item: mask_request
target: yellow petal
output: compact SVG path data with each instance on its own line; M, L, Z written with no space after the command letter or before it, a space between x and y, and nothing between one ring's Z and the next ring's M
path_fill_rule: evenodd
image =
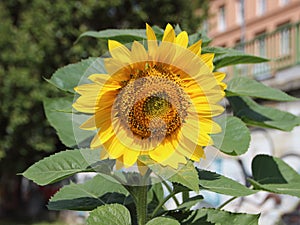
M185 48L187 47L188 43L188 36L187 32L184 31L180 33L176 38L176 44L177 44Z
M149 55L150 56L154 59L158 48L158 44L157 41L156 36L152 28L147 24L146 23L146 28L147 40L148 38L147 42Z
M96 134L95 136L91 143L91 148L93 149L98 147L109 140L113 135L114 137L114 130L112 126L107 127L109 128L101 127L101 128L98 132L97 136Z
M156 37L155 33L151 27L151 25L150 27L147 23L146 25L146 31L147 39L149 40L156 41L157 40Z
M101 87L97 84L95 83L91 83L89 84L83 84L74 88L75 91L81 95L88 95L92 97L96 97L98 95L100 88Z
M213 74L215 78L216 78L219 83L219 84L223 89L224 91L227 87L226 83L222 82L224 79L226 75L225 73L219 72L214 72Z
M118 158L126 152L126 148L120 143L117 137L113 135L108 141L103 144L109 156L109 158L113 159L117 159Z
M200 159L205 157L203 148L199 145L196 144L196 145L187 139L180 141L180 145L177 148L177 149L180 153L184 155L188 158L194 161L199 161Z
M126 71L129 66L129 64L128 63L124 63L118 60L119 59L109 58L105 58L104 60L106 72L111 75L111 79L118 81L122 81L127 80L130 78L130 71Z
M195 124L191 122L187 119L185 124L184 125L181 130L181 134L186 138L187 138L194 143L201 146L208 146L213 144L213 142L211 138L211 137L204 131L208 129L204 127L202 130L199 124Z
M103 85L105 84L110 77L110 75L106 74L93 74L89 76L88 79L98 84Z
M200 56L201 60L203 60L208 67L209 67L210 71L213 71L214 66L213 65L214 54L212 53L205 53L207 54L203 54Z
M96 98L95 100L89 98L85 98L81 96L81 97L78 98L75 103L72 104L72 107L78 111L80 112L94 114L97 110Z
M126 150L126 151L123 156L123 162L125 167L129 167L133 165L137 160L140 153L141 152L133 150L127 149Z
M133 63L136 62L141 62L146 61L148 60L148 56L146 51L143 45L136 41L134 41L132 45L132 50L131 59Z
M166 160L173 154L175 150L170 141L166 140L165 139L164 143L163 143L153 150L149 152L149 156L154 160L159 163L160 163Z
M87 78L94 82L98 84L101 91L105 91L114 90L121 88L121 86L119 82L110 79L108 79L112 77L111 76L107 74L95 74L91 75Z
M158 49L156 61L170 65L173 65L174 58L176 55L176 46L178 49L178 46L173 43L167 42L162 42Z
M102 143L100 139L98 133L99 135L99 131L94 137L91 142L90 147L92 149L96 149L102 146Z
M127 47L118 42L113 40L109 40L108 43L109 50L112 57L124 63L130 63L130 52Z
M198 55L202 52L201 51L202 40L200 40L198 41L189 47L188 49L194 53L194 54Z
M168 158L161 162L159 163L162 164L164 166L169 166L175 169L179 168L178 167L178 164L185 164L187 163L186 158L182 155L176 152L175 152L171 155L172 156Z
M164 34L162 40L164 42L172 42L172 44L175 40L175 32L173 28L170 24L167 24L166 28L164 32Z

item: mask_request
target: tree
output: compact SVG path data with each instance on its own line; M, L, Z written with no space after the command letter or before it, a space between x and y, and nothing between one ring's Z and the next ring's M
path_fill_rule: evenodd
M78 44L73 45L79 35L88 30L100 30L108 28L144 28L146 22L164 27L168 22L172 24L180 23L185 30L195 31L207 15L207 10L204 10L199 18L195 13L193 0L168 0L140 1L128 0L96 1L92 0L70 1L16 0L0 1L0 18L1 22L0 31L0 97L0 136L0 184L5 197L4 202L10 202L6 206L6 210L12 209L18 205L20 190L20 177L15 177L16 173L24 171L29 165L56 149L62 149L63 145L59 141L54 131L46 122L42 104L42 100L47 96L57 95L56 90L43 79L48 78L56 69L69 63L78 61L89 56L98 56L102 54L99 50L105 43L89 38L81 39ZM204 8L208 5L208 0L199 1Z

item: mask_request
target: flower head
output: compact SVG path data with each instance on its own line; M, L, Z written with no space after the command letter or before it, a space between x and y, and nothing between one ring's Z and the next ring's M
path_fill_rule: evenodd
M81 125L81 129L98 130L91 143L91 149L105 147L101 152L101 159L109 158L116 159L117 168L132 166L135 162L139 163L139 156L146 155L159 164L177 168L179 163L185 164L188 158L197 161L204 157L203 147L214 144L209 134L221 132L219 125L213 121L213 117L221 114L225 110L218 103L224 96L225 85L222 81L226 74L213 71L213 54L201 54L201 40L188 47L188 34L184 31L176 36L173 27L168 24L166 28L161 42L157 41L155 33L150 26L146 25L147 43L147 49L140 42L133 42L130 49L118 42L109 40L108 44L111 57L105 59L106 74L94 74L89 77L92 83L80 85L74 89L81 95L73 105L76 110L93 115L86 122Z

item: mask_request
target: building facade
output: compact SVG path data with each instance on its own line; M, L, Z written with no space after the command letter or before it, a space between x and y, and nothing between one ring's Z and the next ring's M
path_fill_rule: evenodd
M213 38L213 45L224 47L233 47L247 53L269 58L271 62L253 65L240 65L229 69L230 74L241 74L251 76L258 80L263 80L270 85L287 91L290 90L300 88L300 7L300 0L211 0L210 12L211 16L208 23L208 36ZM281 76L289 77L285 74L293 72L298 74L294 78L285 79L285 83L281 83ZM292 68L292 71L287 70Z
M210 0L210 13L211 17L208 21L208 36L213 39L212 46L229 47L254 55L265 57L270 59L270 61L258 64L246 64L229 67L224 69L229 78L234 75L249 76L270 86L289 92L300 98L300 0ZM300 126L299 126L289 133L276 130L256 128L251 128L251 142L248 152L237 158L242 161L248 174L251 174L251 162L254 156L258 154L270 154L283 159L298 172L300 173ZM284 224L284 214L291 212L299 205L300 200L295 197L280 195L275 197L280 200L280 204L274 200L270 199L268 193L260 193L231 202L224 208L231 211L257 213L261 213L259 224L266 225ZM239 166L236 159L229 158L225 155L216 152L215 160L210 164L209 169L216 171L243 183L243 172ZM263 103L272 107L292 113L296 115L300 116L300 101L285 103L274 102L269 101ZM212 200L210 202L214 206L218 206L229 198L212 193L201 193ZM300 216L292 218L298 222L300 221Z

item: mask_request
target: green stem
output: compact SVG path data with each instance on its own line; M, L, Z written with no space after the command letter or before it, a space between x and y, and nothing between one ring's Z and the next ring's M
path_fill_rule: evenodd
M170 186L166 181L162 180L162 182L170 193L172 193L173 192L171 187ZM171 196L175 203L177 207L181 204L179 202L175 195L176 194L178 193L175 193L175 194Z
M138 223L140 225L145 225L147 221L147 196L149 181L149 177L152 171L149 168L144 175L141 182L141 186L137 186L135 187L136 191L135 196L135 202L137 215Z
M136 187L137 190L135 198L135 202L137 214L138 224L141 225L145 225L147 221L147 189L148 189L147 185L144 185Z
M189 192L182 192L182 202L187 202L185 201L189 200Z
M172 192L170 194L163 199L163 201L161 201L159 205L155 208L151 216L151 218L154 218L159 210L169 199L174 197L176 193Z
M231 202L237 198L238 197L233 197L223 203L222 205L217 208L217 209L221 209Z

